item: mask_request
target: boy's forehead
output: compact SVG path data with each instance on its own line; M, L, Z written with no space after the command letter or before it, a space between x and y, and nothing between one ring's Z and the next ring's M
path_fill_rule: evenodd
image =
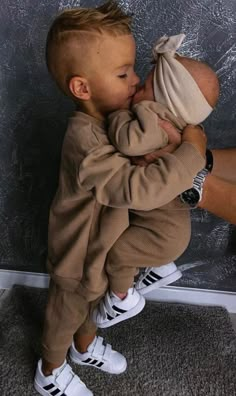
M107 33L81 32L79 39L75 36L68 41L66 47L64 47L63 56L71 60L73 67L73 74L77 74L83 72L90 70L108 70L112 71L129 65L133 66L135 62L136 50L135 42L134 38L131 34L127 34L115 36Z
M108 35L103 35L105 36L101 37L100 43L96 43L96 51L97 55L101 56L104 61L110 64L111 67L116 68L120 68L124 66L133 65L135 61L136 49L134 37L131 35L112 36Z

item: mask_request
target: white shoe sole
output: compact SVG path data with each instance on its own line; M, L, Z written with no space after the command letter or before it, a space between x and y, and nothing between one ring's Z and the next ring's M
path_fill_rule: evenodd
M143 309L145 305L145 298L142 296L140 296L140 299L137 305L128 311L124 313L121 314L113 319L110 320L103 323L98 323L96 322L96 318L93 317L93 320L98 328L107 328L117 324L120 322L124 321L135 316L140 313Z
M136 290L140 293L138 294L144 295L152 291L161 287L166 286L176 281L182 277L182 273L180 270L176 270L176 271L169 275L155 282L148 286L146 286L140 289L136 288Z
M75 357L74 358L70 352L69 355L70 358L74 363L82 366L82 365L96 368L104 372L111 374L118 374L116 375L123 373L127 368L127 361L125 361L123 366L117 371L116 372L107 370L108 369L104 369L102 365L102 367L98 367L95 365L88 364L84 363L79 360L78 361Z

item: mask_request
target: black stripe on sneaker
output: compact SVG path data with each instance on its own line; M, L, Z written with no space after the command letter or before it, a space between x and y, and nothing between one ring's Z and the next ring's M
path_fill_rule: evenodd
M92 359L90 358L85 359L87 360L81 361L84 363L90 363Z
M107 314L107 319L110 320L115 319L107 313L106 316Z
M126 310L123 310L119 308L114 305L112 306L113 310L114 310L119 314L121 314L127 312Z
M59 392L60 394L60 390L58 388L54 390L55 391L50 392L52 396L56 396Z
M55 387L55 385L51 383L51 384L48 385L43 388L43 389L48 390L49 390Z
M144 278L142 282L147 286L148 286L152 283L150 282L149 282L145 279Z
M161 279L163 278L161 278L157 279L151 276L149 275L151 274L147 275L146 280L150 282L150 283L154 283Z
M99 361L95 359L96 360L94 360L88 364L94 365Z
M147 275L146 280L150 282L151 283L153 283L157 281L154 277L153 279L150 275Z
M101 361L102 362L99 362L96 366L96 367L100 367L105 363Z
M157 280L158 280L162 279L162 277L151 271L150 271L149 275L156 279Z

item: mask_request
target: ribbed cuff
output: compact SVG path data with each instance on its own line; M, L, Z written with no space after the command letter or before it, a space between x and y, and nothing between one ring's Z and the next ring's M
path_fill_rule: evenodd
M179 147L173 154L176 157L180 160L183 165L192 175L192 177L195 177L198 172L205 167L206 160L192 144L187 142L183 142Z

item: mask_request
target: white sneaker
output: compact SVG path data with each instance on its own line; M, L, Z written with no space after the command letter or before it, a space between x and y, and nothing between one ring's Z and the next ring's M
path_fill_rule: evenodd
M123 299L121 299L112 292L107 292L104 297L100 302L93 312L92 318L97 327L102 328L106 328L114 325L120 322L130 318L136 315L141 312L145 305L145 300L134 288L130 288L127 293L127 296Z
M83 365L95 367L103 371L107 372L111 374L119 374L125 371L127 367L127 362L124 356L118 352L113 350L110 344L103 345L103 337L96 336L93 342L90 344L86 353L80 353L77 351L73 342L71 348L70 346L69 355L73 362L78 364Z
M155 289L165 286L177 280L182 277L182 271L178 270L174 262L158 267L146 268L145 272L141 275L136 283L135 288L141 295L144 295Z
M41 395L46 396L50 396L54 395L61 396L93 396L93 394L80 379L72 370L72 369L65 361L62 366L58 368L53 370L52 375L44 376L42 369L42 360L40 359L37 367L34 382L34 387Z

